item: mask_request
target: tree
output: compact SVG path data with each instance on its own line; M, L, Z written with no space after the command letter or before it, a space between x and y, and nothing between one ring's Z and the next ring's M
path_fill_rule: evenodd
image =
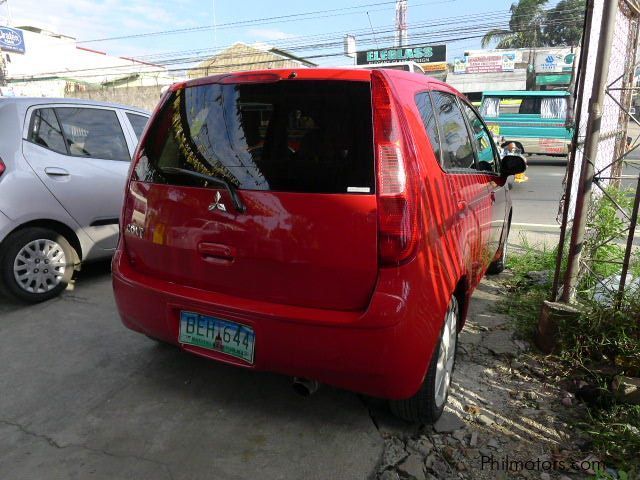
M497 42L496 48L522 48L556 46L576 46L580 41L582 33L585 4L585 0L562 0L554 7L547 10L545 7L550 0L520 0L510 6L511 17L509 23L509 29L494 29L488 32L482 39L482 48L486 47L493 42Z
M543 31L546 18L546 12L544 7L549 0L519 0L518 3L513 3L510 8L511 16L509 23L509 29L494 29L485 34L481 41L483 49L493 42L497 41L497 48L525 48L530 47L543 46Z
M561 0L556 6L547 12L547 23L544 31L545 39L545 43L549 46L575 46L579 45L582 34L586 0Z

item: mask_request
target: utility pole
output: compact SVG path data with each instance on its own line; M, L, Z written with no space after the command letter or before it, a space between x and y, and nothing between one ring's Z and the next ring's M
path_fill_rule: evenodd
M0 7L4 6L4 8L6 11L6 16L0 14L0 26L5 25L10 27L12 23L11 12L9 5L8 0L0 0ZM0 48L0 86L6 86L6 67L5 58Z
M9 0L0 0L0 6L4 5L6 12L6 16L4 16L0 15L0 25L12 26L12 21L11 10L9 4Z
M567 267L561 300L566 303L573 301L578 280L580 267L580 258L584 244L588 211L591 200L593 180L600 136L604 100L605 100L611 50L618 6L618 2L605 1L604 6L596 62L600 67L595 70L594 81L589 104L589 113L587 125L581 173L578 186L574 219L568 257Z
M213 45L215 50L217 50L217 18L216 13L215 0L212 0L213 12L213 27L214 39L214 43Z
M579 278L581 252L584 246L588 208L591 202L592 189L600 136L604 102L606 93L612 44L619 2L605 0L597 48L597 54L594 63L600 67L595 69L594 80L588 103L588 116L579 182L577 188L575 212L562 293L558 302L545 301L538 322L536 337L536 344L545 354L555 351L558 339L558 326L560 322L577 318L581 312L573 303ZM587 65L589 52L584 50L581 53L583 65ZM554 281L554 290L559 282L559 267L556 265L556 277ZM566 205L562 221L567 221L567 211L570 206ZM568 192L565 202L572 202ZM585 37L585 42L587 45L592 38ZM591 28L583 34L591 35ZM576 121L576 131L581 127ZM583 102L579 101L578 110ZM559 244L559 249L562 250L563 245ZM589 50L596 45L589 45ZM577 148L575 141L572 148ZM574 153L572 160L576 158ZM588 93L583 91L583 95Z
M396 47L405 47L408 43L407 15L408 6L407 0L396 0L396 21L395 44Z

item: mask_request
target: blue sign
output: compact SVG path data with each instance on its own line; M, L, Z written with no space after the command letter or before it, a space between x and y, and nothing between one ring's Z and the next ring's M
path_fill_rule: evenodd
M20 30L8 27L0 27L0 50L18 53L25 53L25 46L23 32Z

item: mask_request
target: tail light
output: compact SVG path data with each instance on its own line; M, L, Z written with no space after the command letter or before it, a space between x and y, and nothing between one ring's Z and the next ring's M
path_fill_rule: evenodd
M408 150L404 141L397 110L392 100L390 91L381 73L375 71L372 75L372 87L374 122L374 135L377 175L378 231L379 255L381 264L385 266L397 266L407 261L414 253L419 237L416 173L413 166L407 157Z
M5 172L6 168L6 166L2 160L1 158L0 161L0 177Z

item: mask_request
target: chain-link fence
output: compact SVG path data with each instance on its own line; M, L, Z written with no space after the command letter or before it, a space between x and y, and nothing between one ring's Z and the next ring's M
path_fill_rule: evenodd
M576 133L567 171L566 191L561 208L563 219L560 245L553 291L553 299L560 297L565 302L573 300L577 292L589 297L619 303L625 289L640 282L634 275L635 235L640 194L640 122L633 116L632 101L638 89L634 83L638 66L637 54L640 11L638 0L588 0L585 33L576 85ZM561 296L559 290L563 283Z

